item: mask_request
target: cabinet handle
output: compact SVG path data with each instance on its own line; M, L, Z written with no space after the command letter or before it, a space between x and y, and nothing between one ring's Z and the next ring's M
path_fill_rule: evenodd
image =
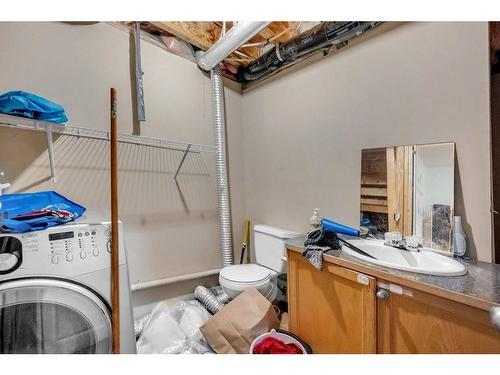
M378 289L376 293L376 296L378 299L385 300L389 298L389 292L387 290L383 289Z
M500 307L492 307L490 311L491 322L494 327L498 330L500 331Z

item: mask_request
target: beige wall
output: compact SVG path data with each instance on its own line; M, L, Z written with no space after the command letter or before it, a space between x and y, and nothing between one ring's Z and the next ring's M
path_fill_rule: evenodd
M173 174L182 156L180 152L128 145L120 146L120 216L125 224L132 283L218 268L220 263L213 154L189 155L179 178L180 192L172 181ZM132 88L129 52L131 45L128 34L107 24L80 26L57 23L0 23L1 76L0 92L19 89L36 93L60 103L66 109L71 125L106 130L109 126L109 87L116 87L118 91L119 132L132 133ZM48 160L44 134L0 128L0 170L7 172L3 180L13 182L12 191L55 190L84 205L92 212L108 214L109 197L108 142L62 136L55 141L56 167L59 183L48 183ZM194 64L148 43L142 43L145 97L147 122L140 126L142 135L213 145L210 82ZM235 240L240 243L244 209L242 163L241 95L226 88L228 136ZM170 286L164 293L156 289L155 294L164 298L186 292L186 288L177 289ZM147 298L142 296L139 303L146 303ZM182 205L181 192L187 205Z
M243 218L304 232L313 207L319 207L324 215L352 225L357 225L359 205L360 149L399 144L456 141L458 154L457 213L464 215L465 229L480 260L491 260L489 150L488 43L486 23L448 24L421 23L404 25L244 94L226 89L229 157L235 248L238 254ZM121 218L125 222L132 283L217 268L219 261L213 155L191 155L179 179L187 210L171 177L182 155L178 152L125 146L120 149L121 176L120 185ZM129 53L131 45L127 34L108 25L74 26L58 23L0 23L0 48L2 52L0 92L17 89L35 92L60 103L66 108L72 125L108 129L109 86L117 87L119 95L119 123L121 133L132 133L132 88ZM60 180L55 184L47 182L48 166L44 135L0 129L0 168L6 171L5 180L14 182L13 191L54 189L83 204L93 211L108 207L108 143L66 137L58 138L55 145L57 170ZM141 126L142 134L208 144L213 144L209 81L192 63L143 42L143 61L147 122ZM134 301L143 308L154 301L192 291L195 281L137 293ZM199 282L214 284L217 277L209 277Z
M458 158L456 193L456 212L464 216L465 228L473 251L481 260L491 261L490 176L488 23L414 23L403 25L333 56L244 94L243 103L246 202L247 214L255 223L263 223L300 231L305 231L313 208L318 207L323 215L353 226L358 225L359 211L361 149L383 146L451 141L456 142Z

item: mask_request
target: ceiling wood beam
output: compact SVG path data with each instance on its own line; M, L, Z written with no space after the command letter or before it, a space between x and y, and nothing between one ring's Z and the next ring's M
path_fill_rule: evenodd
M174 21L168 22L160 21L150 22L155 26L192 44L197 47L203 50L209 49L216 40L218 40L221 30L219 27L211 22L182 22Z
M216 22L181 22L173 21L169 22L163 21L150 22L155 26L190 43L203 50L207 50L219 39L222 29ZM250 47L248 48L244 48L241 52L253 59L260 57L260 52L258 48ZM235 55L230 56L234 58L241 58L241 56Z
M148 22L155 28L167 33L175 36L205 51L218 41L222 32L223 21L204 22L161 21ZM284 43L298 34L300 22L293 22L279 21L271 23L248 41L248 43L256 43L271 40L271 43ZM245 65L261 56L263 44L240 48L225 59L226 63L228 62L234 65ZM226 32L232 28L234 23L225 21Z
M281 21L277 22L273 22L260 32L259 35L265 40L273 38L277 35L282 34L277 38L272 42L277 42L282 43L287 41L294 36L298 34L297 25L298 27L299 22L288 22Z

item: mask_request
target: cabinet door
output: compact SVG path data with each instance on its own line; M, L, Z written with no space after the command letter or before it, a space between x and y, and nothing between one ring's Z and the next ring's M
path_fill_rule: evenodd
M378 352L384 353L500 353L500 333L492 327L488 312L413 289L405 288L405 293L401 295L389 292L389 298L377 301L378 317Z
M316 269L297 252L288 251L288 287L289 327L291 331L306 341L311 346L314 353L376 353L376 330L375 323L376 303L375 298L376 280L372 277L338 266L324 262L322 273Z

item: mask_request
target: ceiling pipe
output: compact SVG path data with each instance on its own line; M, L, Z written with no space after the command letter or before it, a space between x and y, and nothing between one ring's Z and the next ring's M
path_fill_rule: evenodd
M210 71L232 53L270 24L270 22L258 21L251 22L239 21L215 43L205 52L199 53L197 55L197 63L203 70Z
M382 22L372 21L359 21L337 22L323 22L315 27L283 43L277 44L275 48L267 52L257 59L245 66L240 66L238 73L238 82L245 84L267 78L279 69L291 65L299 59L309 55L319 50L336 46L341 46L378 26Z

